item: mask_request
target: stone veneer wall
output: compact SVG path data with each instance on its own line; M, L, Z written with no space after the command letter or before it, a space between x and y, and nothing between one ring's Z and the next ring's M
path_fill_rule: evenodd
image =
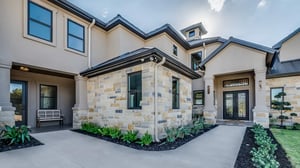
M275 117L279 116L280 114L281 113L276 110L272 110L270 106L270 88L277 87L282 87L284 88L284 92L288 95L286 96L285 97L285 101L287 101L291 103L291 106L294 108L290 111L287 111L285 114L290 117L290 113L297 113L298 117L293 117L293 121L299 123L300 123L300 76L294 76L292 77L285 77L277 78L267 79L266 84L266 102L271 112L271 114Z
M96 123L103 126L116 126L124 130L139 130L140 135L147 132L153 135L154 133L154 67L155 63L150 62L102 75L88 79L87 85L88 97L88 121ZM164 67L159 67L158 70L158 116L158 125L159 135L162 139L164 135L164 128L167 127L176 126L189 123L192 119L191 81L192 80L188 78ZM142 109L127 109L127 73L137 72L138 71L142 71ZM180 109L172 110L172 76L176 77L180 79Z

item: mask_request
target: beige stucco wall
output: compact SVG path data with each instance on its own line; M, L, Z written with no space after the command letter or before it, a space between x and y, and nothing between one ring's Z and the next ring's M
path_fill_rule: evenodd
M284 88L284 92L287 94L284 99L289 102L290 102L292 107L293 107L291 111L288 111L285 113L284 114L290 117L290 113L297 113L299 117L295 117L296 122L300 123L300 77L298 76L293 76L289 77L275 78L267 79L266 84L266 103L271 112L271 113L275 118L280 115L280 112L276 110L272 110L271 107L270 92L271 88L278 87L282 87Z
M75 83L73 79L59 77L28 72L24 72L16 70L11 70L11 80L16 80L23 81L27 82L27 88L28 86L27 95L28 100L27 105L27 116L28 126L35 127L36 125L36 110L39 109L40 101L40 84L52 85L57 86L57 109L61 109L64 115L64 124L72 124L72 108L75 102ZM50 123L44 123L49 125L56 124L54 121Z
M215 85L214 83L215 89L215 93L216 103L215 105L217 109L217 119L223 119L223 92L227 91L231 91L248 90L249 102L249 106L248 110L249 114L249 120L251 120L252 122L253 118L252 110L254 107L254 98L255 100L254 91L254 84L253 73L251 72L247 73L233 74L232 75L218 76L215 78ZM248 78L249 80L249 84L248 86L230 87L224 88L223 85L223 81L227 80L240 79L242 78Z
M141 134L147 131L152 134L154 129L154 67L155 63L144 63L146 64L139 65L102 75L88 79L87 90L88 88L88 108L89 106L88 120L99 124L103 126L118 126L124 130L131 129L138 130ZM176 126L189 123L192 117L191 114L192 111L191 106L191 80L186 77L179 74L164 67L160 67L158 70L159 75L158 84L158 116L159 136L164 137L164 127ZM142 71L142 110L137 109L133 110L131 109L127 109L127 73L137 72L135 71ZM180 79L180 109L172 109L172 96L171 92L172 84L172 76L176 77Z
M300 59L300 50L299 46L300 42L300 33L297 33L297 34L282 44L282 46L280 50L280 61L287 61L291 60Z
M252 71L255 69L265 69L265 57L266 53L265 52L261 52L257 50L249 48L233 43L231 43L225 48L216 56L206 64L205 76L213 76L218 74L235 73L239 72Z

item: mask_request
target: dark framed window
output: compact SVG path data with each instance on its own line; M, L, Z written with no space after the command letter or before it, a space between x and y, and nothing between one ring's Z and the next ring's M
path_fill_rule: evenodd
M229 87L233 87L248 86L249 84L249 79L247 78L241 78L243 79L239 79L227 80L223 81L223 86L224 88Z
M272 102L275 101L279 101L280 102L285 101L280 99L282 98L276 98L275 96L279 94L280 92L284 92L284 88L282 87L273 87L275 88L270 88L270 107L272 107Z
M84 26L81 25L69 19L67 21L67 47L74 50L81 52L85 52L85 31Z
M198 91L194 91L193 94L193 104L196 105L204 105L204 90L196 90Z
M180 107L180 92L179 79L174 77L172 77L172 108L175 109L179 109Z
M142 99L142 73L140 72L136 72L134 73L128 74L128 109L141 109L141 107L140 103Z
M194 70L198 70L199 68L200 63L201 65L202 59L202 51L199 51L199 52L191 54L191 68Z
M195 35L195 30L189 32L189 37L194 37Z
M173 54L177 56L178 51L176 50L178 50L176 45L173 45Z
M52 11L45 8L33 2L29 1L28 2L28 23L27 33L32 36L51 42L52 42L52 26L53 28L52 21Z
M57 109L57 86L47 85L40 84L40 109Z

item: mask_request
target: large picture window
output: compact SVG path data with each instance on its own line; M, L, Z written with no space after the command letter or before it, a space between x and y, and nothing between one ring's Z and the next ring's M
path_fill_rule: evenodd
M193 94L193 104L196 105L204 105L204 91L202 90L198 90L200 91L194 91Z
M128 109L141 109L141 107L140 103L142 99L142 73L140 72L136 72L128 75Z
M81 52L84 52L85 47L84 43L85 43L84 35L85 36L84 30L84 26L81 25L72 21L73 20L68 19L67 24L67 47L74 50Z
M46 85L40 85L40 109L57 109L57 88L56 86Z
M32 36L51 42L52 42L52 11L49 10L37 4L30 1L28 1L28 31L27 33Z
M172 108L175 109L179 109L180 105L180 101L179 97L180 99L179 95L180 93L179 86L179 79L174 77L172 79Z
M271 99L270 103L270 107L272 107L272 103L273 101L277 101L281 102L284 101L280 99L282 98L276 98L275 96L279 94L281 92L283 92L283 87L278 87L274 88L271 88L270 92L271 91L270 95L271 93L270 97L271 95L270 101Z

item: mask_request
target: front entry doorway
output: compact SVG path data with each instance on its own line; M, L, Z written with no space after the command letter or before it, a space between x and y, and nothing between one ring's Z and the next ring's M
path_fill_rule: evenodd
M12 104L12 106L16 108L15 111L15 115L14 120L15 118L15 124L18 126L23 125L27 125L27 83L23 81L11 81L10 86L10 100Z
M247 90L242 90L240 91L227 91L223 92L223 117L224 119L237 120L249 120L249 91Z

